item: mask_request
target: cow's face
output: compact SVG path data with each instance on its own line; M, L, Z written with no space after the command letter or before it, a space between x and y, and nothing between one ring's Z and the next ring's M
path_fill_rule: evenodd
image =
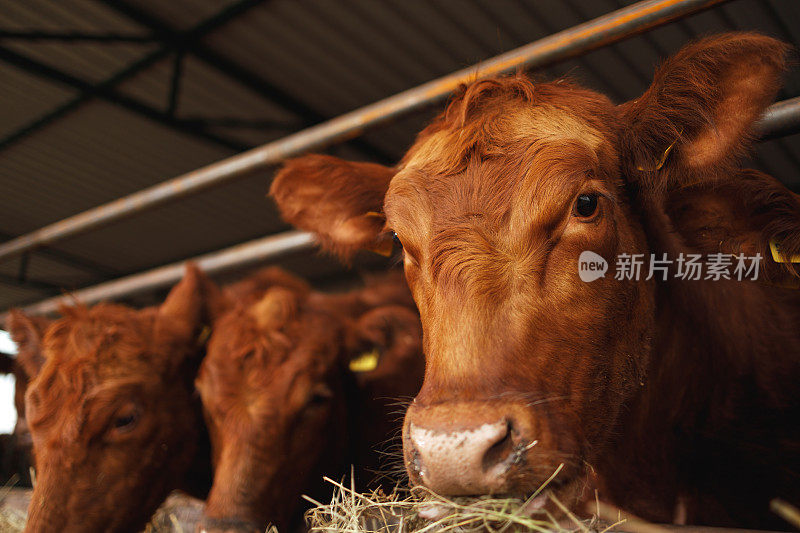
M252 305L238 306L215 321L207 355L197 380L212 441L216 477L207 504L203 526L207 531L262 530L268 522L284 525L321 458L341 456L339 433L343 431L343 400L338 363L344 334L338 320L325 313L316 312L308 307L307 295L288 287L274 286Z
M759 253L766 258L770 238L778 238L788 251L800 250L800 207L795 196L768 176L739 172L737 157L744 151L755 120L775 95L786 47L770 38L749 34L729 34L692 44L664 63L642 97L616 107L600 95L563 82L536 84L521 76L476 82L463 90L419 137L397 169L342 162L323 156L307 156L286 164L271 189L285 219L317 234L323 246L347 258L356 248L381 249L393 232L402 243L406 275L422 317L427 366L423 388L408 411L404 429L404 455L411 480L447 494L532 493L562 462L565 466L552 486L562 485L562 502L576 494L587 465L603 456L627 398L644 384L655 320L655 282L643 280L615 279L612 273L619 254L695 252ZM606 276L587 283L578 276L581 252L593 251L610 263ZM791 270L766 259L763 273L778 280Z
M49 531L139 531L169 491L178 485L180 477L192 459L200 425L199 410L192 396L193 366L196 370L197 336L201 305L195 298L196 279L193 274L176 287L161 308L138 311L120 306L103 304L90 308L63 309L64 316L50 327L44 341L45 365L26 391L26 412L32 437L36 471L36 480L26 532Z
M386 441L390 432L400 427L396 416L389 425L385 411L370 420L371 410L401 396L408 398L418 391L423 371L419 322L403 280L396 277L375 283L360 291L337 295L317 293L283 273L270 269L252 276L262 281L255 294L245 294L232 301L230 292L223 296L222 312L215 320L208 351L196 383L201 393L213 444L215 477L201 526L206 531L263 531L268 523L287 527L293 511L302 501L300 495L316 482L315 475L338 468L347 448L360 451L364 439L373 444ZM258 285L245 279L241 286L251 289ZM363 435L357 427L368 423Z
M590 449L601 446L614 425L623 400L641 383L637 369L646 367L652 324L652 288L644 279L621 282L609 275L587 283L579 278L579 257L588 249L612 263L620 253L646 253L647 247L641 227L631 212L619 169L615 109L604 97L561 84L533 85L525 78L474 84L454 107L422 133L391 182L384 204L387 226L402 243L406 275L423 319L427 365L424 386L406 415L404 451L412 480L448 494L531 493L564 462L558 482L570 481L581 473ZM461 457L458 475L452 476L454 455Z

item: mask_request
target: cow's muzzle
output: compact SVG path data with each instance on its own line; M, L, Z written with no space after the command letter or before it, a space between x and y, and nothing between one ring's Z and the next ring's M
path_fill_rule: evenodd
M494 409L484 410L483 417L473 409L470 417L462 417L464 409L455 409L450 404L420 409L410 408L404 432L404 450L407 469L413 483L423 485L437 493L449 495L469 495L506 493L511 488L509 484L519 467L525 460L527 451L536 444L519 425L512 416L506 416Z

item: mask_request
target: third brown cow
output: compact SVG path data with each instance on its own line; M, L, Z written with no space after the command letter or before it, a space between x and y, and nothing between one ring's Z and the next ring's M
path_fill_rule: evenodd
M411 399L420 389L424 369L418 313L401 273L374 278L364 288L340 294L315 292L303 281L275 267L260 271L221 291L206 289L214 327L197 381L212 442L215 476L199 532L262 532L270 522L284 532L295 522L303 493L326 499L333 487L322 483L323 473L337 479L350 472L346 465L355 465L355 475L360 487L387 466L381 455L393 441L399 446L403 414L396 402Z
M796 262L800 253L800 200L773 177L741 167L760 115L777 95L788 47L774 39L747 32L709 37L686 46L658 68L651 86L637 99L620 104L565 79L541 83L522 75L481 80L462 87L395 168L311 155L288 162L273 183L272 192L286 220L316 233L325 247L347 258L357 249L379 247L395 235L402 244L406 276L422 318L426 364L424 385L406 414L403 455L412 481L444 494L531 494L563 463L563 468L549 487L554 495L574 508L597 487L602 498L652 521L768 528L788 528L768 510L772 497L800 500L800 295ZM701 269L687 276L689 262ZM597 275L580 277L583 266ZM553 507L544 496L535 504Z

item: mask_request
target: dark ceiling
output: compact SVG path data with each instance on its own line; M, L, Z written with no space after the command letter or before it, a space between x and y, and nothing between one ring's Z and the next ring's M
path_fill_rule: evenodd
M169 0L30 0L0 3L0 242L364 105L632 3L619 0ZM71 289L126 275L288 229L265 196L271 172L261 171L216 188L0 263L0 309L35 301ZM646 87L658 60L698 35L734 29L757 30L800 44L800 2L792 0L737 0L546 70L545 76L569 75L621 102L637 95ZM330 151L344 157L394 162L434 110L428 109L375 130ZM793 136L761 143L752 163L800 191L800 138ZM345 271L330 259L291 258L283 264L319 282L341 279ZM779 99L800 96L800 69L789 75Z

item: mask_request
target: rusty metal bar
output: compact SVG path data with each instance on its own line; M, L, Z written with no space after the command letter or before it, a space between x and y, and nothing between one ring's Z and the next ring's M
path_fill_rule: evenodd
M180 261L144 272L121 278L63 295L50 298L24 308L26 312L33 314L50 314L56 312L61 304L72 305L76 303L91 304L103 300L111 300L173 285L183 277L186 261ZM277 260L293 253L313 249L315 241L311 234L300 231L288 231L282 233L261 238L197 257L191 260L207 273L212 274L235 268ZM3 312L0 316L0 325L4 324L8 314Z
M238 267L279 259L287 254L309 250L315 248L314 239L309 233L298 231L288 231L282 233L258 239L191 259L207 272L212 274ZM88 288L76 291L67 296L54 297L23 308L33 314L47 314L56 311L60 304L78 301L88 304L170 286L182 278L185 262L178 262L172 264L104 283ZM757 131L763 140L791 132L800 132L800 96L776 103L769 107L757 124ZM6 315L2 314L0 318L0 324L4 323Z
M108 203L88 210L0 244L0 260L19 254L25 251L69 237L220 184L226 181L307 151L314 150L358 136L367 129L443 99L462 83L523 68L541 68L604 46L714 6L728 0L644 0L574 27L562 31L482 62L475 66L466 68L283 138L163 182Z

